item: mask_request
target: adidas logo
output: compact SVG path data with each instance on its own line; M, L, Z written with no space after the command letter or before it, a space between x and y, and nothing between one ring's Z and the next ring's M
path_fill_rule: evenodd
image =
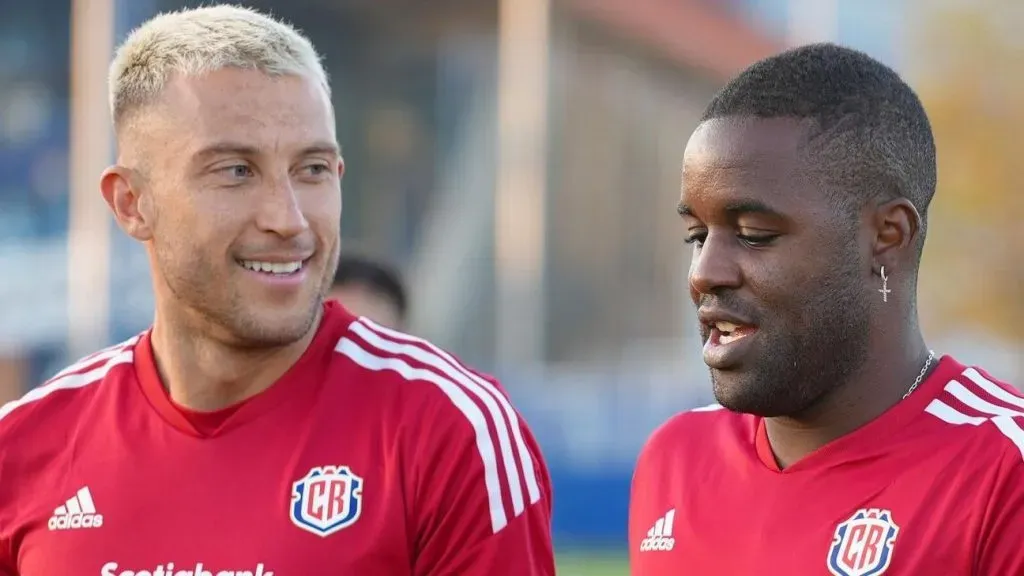
M640 547L640 551L644 552L651 551L670 551L674 548L675 540L672 536L675 512L675 508L666 513L663 517L659 518L654 525L648 532L646 537L641 541Z
M48 522L48 526L51 531L90 528L100 528L103 523L103 516L98 514L88 487L84 487L62 505L56 508L53 515Z

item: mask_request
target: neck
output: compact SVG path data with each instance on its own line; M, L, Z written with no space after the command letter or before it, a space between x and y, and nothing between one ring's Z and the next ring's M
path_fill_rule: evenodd
M230 344L212 337L209 330L197 329L188 322L174 317L158 315L153 327L151 340L155 363L161 379L171 398L178 405L197 411L214 411L234 405L266 390L295 364L308 347L317 330L319 318L310 331L300 340L283 346L253 349Z
M929 352L922 335L916 329L900 338L879 338L886 342L874 342L866 362L841 385L815 405L799 415L766 419L765 424L770 444L780 467L786 468L832 441L852 432L877 418L901 400L921 372ZM935 368L937 361L933 360L928 372Z

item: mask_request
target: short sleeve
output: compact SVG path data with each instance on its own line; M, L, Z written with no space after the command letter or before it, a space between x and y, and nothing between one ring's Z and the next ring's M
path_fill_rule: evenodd
M428 435L420 444L424 449L414 456L416 544L414 570L416 576L462 575L469 576L546 576L555 574L551 529L552 498L549 473L535 438L497 381L464 369L465 378L441 389L446 396L427 418L431 423Z
M985 514L979 539L975 575L1024 576L1024 417L998 417L992 420L1013 443L1008 445L1000 464L1000 472Z

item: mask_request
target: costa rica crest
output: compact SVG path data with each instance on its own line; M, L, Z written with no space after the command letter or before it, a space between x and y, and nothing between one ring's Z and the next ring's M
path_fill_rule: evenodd
M358 520L361 512L363 478L353 473L348 466L325 466L312 468L304 477L293 483L290 510L291 521L299 528L322 537L326 537L352 525Z
M891 563L896 537L900 529L893 520L892 511L885 509L860 509L849 518L837 525L829 552L827 565L830 573L836 576L875 576L885 573Z

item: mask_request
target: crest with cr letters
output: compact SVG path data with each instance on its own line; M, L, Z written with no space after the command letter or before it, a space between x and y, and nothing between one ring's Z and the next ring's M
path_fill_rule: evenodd
M290 510L291 521L299 528L321 537L327 537L354 524L360 516L362 507L362 498L363 478L352 472L348 466L324 466L312 468L304 477L293 483Z
M833 540L828 554L827 565L831 574L835 576L877 576L885 573L891 564L896 538L900 529L894 521L891 510L874 508L858 509L852 516L838 525L835 530Z

